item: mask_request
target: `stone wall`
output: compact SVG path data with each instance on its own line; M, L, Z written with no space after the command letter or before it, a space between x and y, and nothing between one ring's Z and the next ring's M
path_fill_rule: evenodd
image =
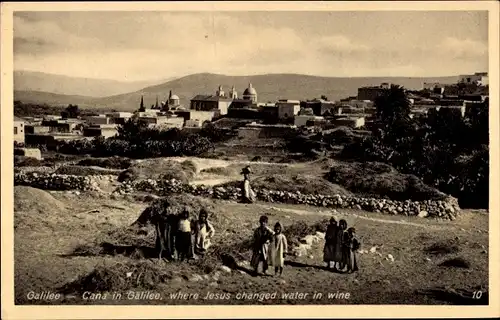
M92 190L99 191L99 180L105 180L103 179L111 180L115 178L112 176L87 176L65 175L52 173L30 172L23 172L19 173L15 173L14 180L14 185L24 185L46 190L79 190L88 191Z
M291 192L263 189L254 189L258 200L268 202L296 204L303 204L320 207L354 209L398 215L428 217L437 217L454 220L460 209L456 198L450 197L443 200L407 201L397 201L384 199L337 195L303 194L299 192ZM128 194L136 191L147 192L162 196L174 193L187 193L195 195L227 200L238 200L243 192L237 187L213 187L201 185L188 185L174 179L168 180L160 180L147 179L122 182L113 194ZM57 190L99 190L99 180L105 179L112 180L113 176L83 176L47 174L33 172L15 173L15 185L26 185L42 189Z

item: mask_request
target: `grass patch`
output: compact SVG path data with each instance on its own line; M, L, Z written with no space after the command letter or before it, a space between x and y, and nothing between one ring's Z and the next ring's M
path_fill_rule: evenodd
M187 183L196 175L196 165L191 161L187 160L181 163L176 161L161 159L159 159L149 159L138 162L134 164L120 174L118 180L121 182L129 180L148 179L175 179Z
M121 157L111 157L107 158L89 158L80 160L76 165L85 166L94 166L111 169L126 169L131 166L132 162L129 158Z
M68 165L64 166L58 168L55 172L56 174L75 175L79 176L102 175L118 175L123 171L116 169L109 169L93 166Z
M354 162L344 163L334 163L330 170L324 177L329 181L342 186L354 193L367 196L386 197L391 199L400 201L407 200L421 201L431 199L442 199L446 196L442 192L423 183L420 179L413 175L402 174L390 166L382 163L372 162L360 163Z
M439 264L439 266L444 267L459 268L463 268L467 269L470 268L470 264L468 261L461 257L456 257L458 258L454 258L448 259Z
M458 245L451 241L447 241L445 242L438 242L434 243L426 248L424 249L425 253L430 254L437 255L452 254L456 253L460 250Z

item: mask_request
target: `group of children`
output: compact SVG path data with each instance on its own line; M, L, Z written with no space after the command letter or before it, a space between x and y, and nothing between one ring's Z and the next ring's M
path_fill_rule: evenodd
M177 259L181 261L198 257L204 255L211 244L211 239L216 231L208 219L208 213L205 209L201 209L199 213L198 220L192 222L189 218L190 214L188 209L185 207L177 221L171 221L166 231L157 230L157 245L160 249L160 258L162 258L163 251L167 251L169 257L174 258L174 250L177 254ZM163 246L160 242L167 242L167 244ZM169 235L164 235L161 233L169 233Z
M263 274L267 274L268 266L270 265L274 266L276 275L282 275L284 264L284 256L288 250L287 240L283 232L282 226L278 221L275 225L272 231L268 226L268 216L261 216L259 220L260 226L255 229L253 239L253 253L251 261L251 265L255 274L258 274L258 268L261 263ZM343 271L350 273L358 271L356 256L356 252L361 245L355 236L355 227L347 228L347 222L342 218L337 227L337 221L332 217L325 233L324 260L327 264L328 269L332 268L331 262L333 262L333 271Z
M288 246L286 237L282 232L282 226L278 221L274 227L274 231L268 227L268 216L261 216L259 220L260 226L254 231L253 240L253 254L251 260L251 265L255 274L258 274L258 268L260 263L262 263L262 270L265 275L269 265L275 266L275 275L282 275L284 264L284 256L288 250Z
M253 239L253 252L250 264L257 276L259 267L262 263L262 271L265 275L270 265L275 267L275 275L283 275L284 257L288 251L287 239L283 232L283 226L278 221L274 226L274 230L268 227L269 219L264 215L259 218L259 226L254 230ZM356 252L361 245L355 236L355 227L347 228L347 220L341 219L337 226L337 221L332 217L325 233L324 260L327 264L327 268L336 271L354 272L358 270L356 258ZM189 221L189 212L186 208L182 213L178 222L178 226L175 238L175 248L177 252L178 259L182 261L191 258L204 255L211 243L210 241L215 231L212 225L207 220L208 214L205 210L201 210L197 221L193 222Z
M337 221L332 217L325 233L324 260L328 269L331 269L331 265L333 262L333 270L345 271L349 273L358 271L358 268L356 258L356 252L359 248L360 244L358 240L355 236L355 228L351 227L347 229L347 220L341 219L337 226Z

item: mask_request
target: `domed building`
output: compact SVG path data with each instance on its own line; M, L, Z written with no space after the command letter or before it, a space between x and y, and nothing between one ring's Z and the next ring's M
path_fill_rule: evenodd
M168 106L171 107L175 108L180 106L180 99L177 95L173 94L172 95L172 91L170 91L168 101Z
M243 92L243 99L252 101L252 103L257 103L257 93L255 89L252 85L253 84L249 83L249 87Z

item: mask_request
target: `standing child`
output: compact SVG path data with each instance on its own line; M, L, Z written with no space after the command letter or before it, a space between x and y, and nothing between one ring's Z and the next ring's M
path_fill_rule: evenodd
M357 264L356 255L356 251L359 249L360 245L359 241L355 238L355 228L350 227L344 235L344 262L347 267L347 272L349 273L354 272L359 270Z
M192 235L191 228L191 222L189 219L189 211L186 207L181 214L181 216L179 220L176 241L176 247L178 255L178 259L181 261L191 258L192 245L191 236Z
M328 270L329 269L331 268L331 262L336 260L334 258L336 242L337 228L338 230L337 223L337 222L334 217L331 217L330 222L325 233L325 244L323 252L324 254L323 259L326 264Z
M345 230L347 229L347 224L346 220L342 219L339 222L335 237L335 245L333 261L334 261L334 271L337 271L337 265L340 270L344 269L345 266L343 256L343 243Z
M274 227L274 232L275 232L272 243L271 254L271 263L275 268L275 275L282 275L283 271L284 263L284 256L286 252L287 254L288 249L286 236L282 232L282 228L281 223L277 222Z
M268 216L262 215L259 220L260 226L254 231L253 242L253 253L251 261L251 266L253 267L255 275L259 274L258 273L258 267L261 261L262 263L263 274L266 274L268 267L268 258L269 245L274 233L267 225L268 223Z

